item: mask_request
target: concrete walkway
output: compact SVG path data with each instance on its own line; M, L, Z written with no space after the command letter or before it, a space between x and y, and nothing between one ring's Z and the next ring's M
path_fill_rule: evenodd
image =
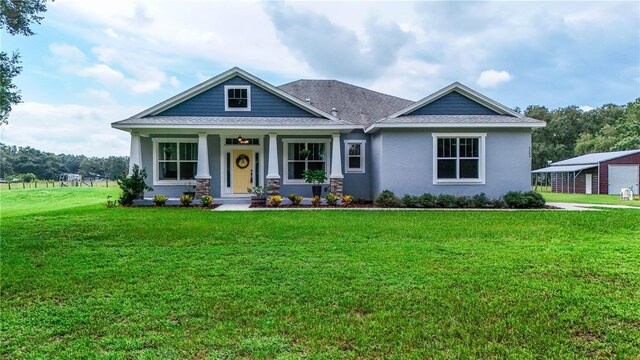
M627 209L633 209L640 210L640 207L623 205L605 204L590 204L570 203L566 203L550 202L546 205L557 207L563 210L586 211L601 211L597 208L604 208Z
M248 211L253 210L250 208L250 204L223 204L214 209L214 211Z

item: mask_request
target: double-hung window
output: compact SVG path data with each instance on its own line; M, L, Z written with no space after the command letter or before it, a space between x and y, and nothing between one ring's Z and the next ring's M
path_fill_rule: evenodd
M365 173L365 148L366 140L345 140L345 168L347 173Z
M434 142L434 183L484 183L484 154L485 134L433 134Z
M284 139L284 176L285 183L304 183L303 172L306 170L312 170L321 169L328 173L328 159L329 139L303 139Z
M251 103L250 86L242 85L228 85L224 87L225 95L225 111L251 111Z
M178 140L158 139L154 141L154 160L156 169L154 179L157 183L188 183L194 180L197 172L198 145L196 139L182 139Z

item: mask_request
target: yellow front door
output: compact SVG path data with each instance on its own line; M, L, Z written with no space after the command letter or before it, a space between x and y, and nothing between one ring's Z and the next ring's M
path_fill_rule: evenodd
M233 182L233 193L240 194L244 194L248 193L247 188L253 187L252 176L253 178L253 150L233 150L232 154Z

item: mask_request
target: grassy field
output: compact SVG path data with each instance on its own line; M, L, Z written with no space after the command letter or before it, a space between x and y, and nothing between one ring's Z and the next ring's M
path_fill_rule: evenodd
M547 202L554 202L577 203L600 204L626 205L631 206L640 206L640 200L631 200L633 201L620 200L618 195L600 195L592 194L594 195L578 194L568 194L544 192L542 194Z
M638 358L640 346L640 212L631 209L596 212L528 211L514 212L440 211L418 212L388 211L266 211L230 213L176 208L104 208L105 193L98 192L94 198L78 193L88 205L72 207L73 196L18 196L10 199L2 192L0 358L299 358L370 358L393 357L422 358L562 358L605 357Z
M106 188L100 187L59 187L57 188L47 188L8 190L0 190L0 215L3 218L30 215L55 210L68 209L83 206L97 204L105 204L108 195L116 199L120 193L119 188L115 187Z

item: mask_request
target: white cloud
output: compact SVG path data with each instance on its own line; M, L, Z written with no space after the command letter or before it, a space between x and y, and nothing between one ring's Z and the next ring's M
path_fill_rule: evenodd
M119 36L113 29L109 28L105 30L104 29L104 33L110 37L115 39L119 38Z
M513 76L506 71L497 71L492 69L488 70L482 72L475 83L480 87L485 88L494 88L500 84L510 81Z
M583 105L578 108L585 112L587 112L593 110L594 108L588 105Z
M55 105L32 102L25 102L15 106L10 116L9 124L0 127L2 141L8 144L22 146L29 146L42 150L56 153L79 154L94 156L128 155L129 135L122 131L116 130L109 127L111 122L123 119L140 111L142 107L137 106L129 107L109 105L95 106L84 106L73 104Z
M57 61L64 62L71 62L80 63L85 61L86 57L84 53L78 48L74 46L63 43L51 43L49 46L51 53L55 56Z

